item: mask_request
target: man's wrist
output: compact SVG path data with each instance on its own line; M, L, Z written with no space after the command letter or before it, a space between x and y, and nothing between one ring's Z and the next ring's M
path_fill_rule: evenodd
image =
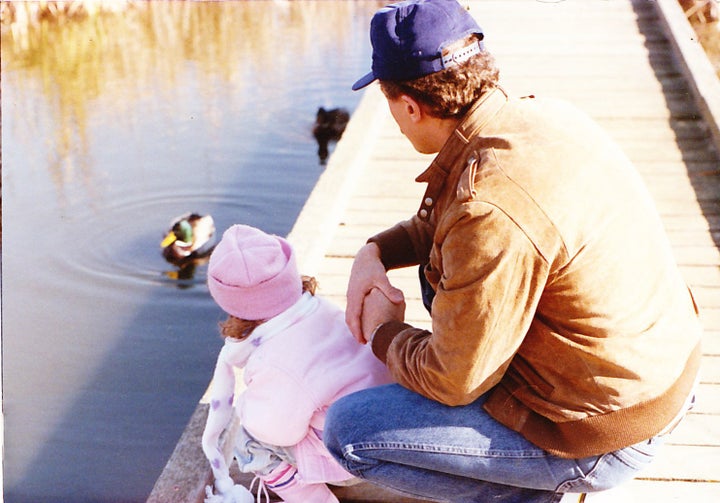
M367 341L368 344L372 344L373 340L374 340L375 336L382 326L386 324L388 322L382 322L377 325L371 333Z
M377 243L373 242L368 242L362 247L361 252L369 259L381 261L382 253L380 248Z
M387 361L387 353L391 344L397 335L404 330L412 327L406 323L398 320L388 320L378 325L373 332L371 339L368 343L370 343L372 350L376 357L384 363Z

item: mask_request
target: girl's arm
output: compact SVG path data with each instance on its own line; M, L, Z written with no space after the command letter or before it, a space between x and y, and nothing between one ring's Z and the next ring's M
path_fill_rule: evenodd
M225 459L219 447L219 438L229 423L233 415L233 405L235 382L233 367L223 358L224 354L221 350L215 369L211 386L209 412L202 438L202 448L210 464L216 480L221 480L229 477L229 470Z

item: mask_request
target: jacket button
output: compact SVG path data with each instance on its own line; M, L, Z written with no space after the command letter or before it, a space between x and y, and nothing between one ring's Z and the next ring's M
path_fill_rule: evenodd
M425 205L428 206L432 206L433 202L433 199L431 197L427 197L424 201Z
M428 213L426 209L421 209L419 213L421 218L426 218L428 214Z

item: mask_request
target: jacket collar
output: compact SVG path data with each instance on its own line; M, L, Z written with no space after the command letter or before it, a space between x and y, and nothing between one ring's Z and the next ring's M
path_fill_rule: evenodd
M226 338L222 351L226 360L236 366L241 368L245 366L250 357L258 347L275 336L285 331L290 327L308 316L318 308L319 300L308 292L304 292L298 301L286 310L256 327L247 339L241 340Z
M434 206L444 186L446 179L461 156L466 154L465 150L473 137L477 135L508 101L506 92L498 87L489 92L475 103L461 121L427 169L416 178L416 182L427 182L428 184L419 209L417 215L422 221L428 221Z

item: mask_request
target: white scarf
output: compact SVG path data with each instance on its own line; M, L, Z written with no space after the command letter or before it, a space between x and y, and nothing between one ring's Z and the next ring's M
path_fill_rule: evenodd
M262 344L315 311L319 305L318 299L306 291L297 302L286 310L256 327L248 338L241 340L226 338L224 346L221 351L223 359L234 366L243 368L254 351Z

